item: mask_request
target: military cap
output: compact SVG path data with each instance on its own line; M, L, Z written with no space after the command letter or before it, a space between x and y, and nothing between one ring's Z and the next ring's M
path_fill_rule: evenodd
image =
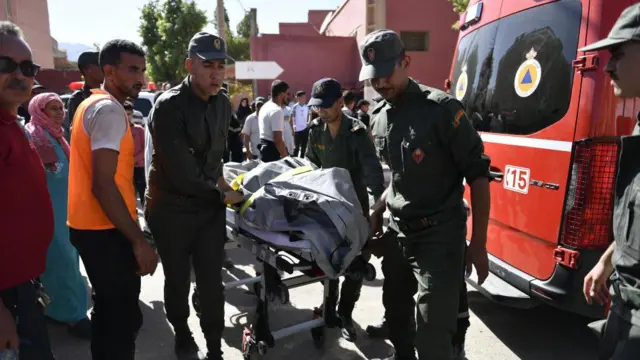
M640 41L640 3L628 7L624 10L614 25L607 37L579 50L584 52L588 51L608 49L632 41Z
M309 106L316 106L322 108L329 108L334 105L336 101L342 97L342 90L341 86L337 80L330 78L324 78L314 83L311 94L311 98L308 103Z
M359 77L360 81L390 76L392 74L400 55L404 53L405 49L404 45L398 34L391 30L381 29L368 34L360 46L360 53L362 62L362 66Z
M195 55L206 61L226 59L225 60L235 61L227 52L227 47L225 41L218 36L205 32L199 32L193 36L189 43L188 50L190 56Z

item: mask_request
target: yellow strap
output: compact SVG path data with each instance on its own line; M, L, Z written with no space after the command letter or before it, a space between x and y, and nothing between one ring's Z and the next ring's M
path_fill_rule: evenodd
M273 179L268 182L275 181L280 181L289 179L294 176L314 170L311 166L303 166L301 167L295 168L287 171L279 175ZM243 215L247 208L251 206L256 197L262 195L264 192L264 185L254 193L242 206L240 210L240 215Z
M246 174L247 173L242 173L235 178L230 185L231 187L234 191L238 191Z

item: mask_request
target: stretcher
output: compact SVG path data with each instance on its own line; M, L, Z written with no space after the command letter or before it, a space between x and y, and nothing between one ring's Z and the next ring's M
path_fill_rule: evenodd
M329 279L316 264L308 242L294 233L278 233L263 231L247 225L236 209L227 208L227 236L231 244L251 252L263 266L262 273L253 278L243 279L225 284L225 290L236 287L253 285L253 289L258 299L254 316L249 326L243 330L242 352L245 360L249 360L256 352L261 355L266 354L269 348L273 348L277 340L305 331L310 331L315 345L323 347L325 328L333 328L342 326L336 312L336 308L338 297L339 279ZM313 310L313 316L311 320L272 332L269 325L269 303L279 299L282 304L287 304L290 298L289 290L319 282L324 286L322 304ZM349 266L344 276L371 281L377 277L375 269L364 255L359 255ZM287 273L287 277L280 276Z

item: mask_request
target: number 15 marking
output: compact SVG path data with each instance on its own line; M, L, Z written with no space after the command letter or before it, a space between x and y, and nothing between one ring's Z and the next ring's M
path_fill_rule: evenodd
M518 167L507 165L505 168L505 174L503 183L504 189L524 194L528 193L530 178L530 169Z

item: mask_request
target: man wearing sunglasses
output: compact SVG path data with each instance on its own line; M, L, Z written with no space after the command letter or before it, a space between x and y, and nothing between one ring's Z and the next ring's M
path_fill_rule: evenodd
M18 107L28 99L39 67L32 62L32 53L19 28L12 23L0 22L0 226L2 230L0 237L0 358L19 350L20 360L53 360L43 310L38 304L34 280L44 272L47 249L53 234L53 211L46 183L46 176L39 156L28 140L17 120Z

